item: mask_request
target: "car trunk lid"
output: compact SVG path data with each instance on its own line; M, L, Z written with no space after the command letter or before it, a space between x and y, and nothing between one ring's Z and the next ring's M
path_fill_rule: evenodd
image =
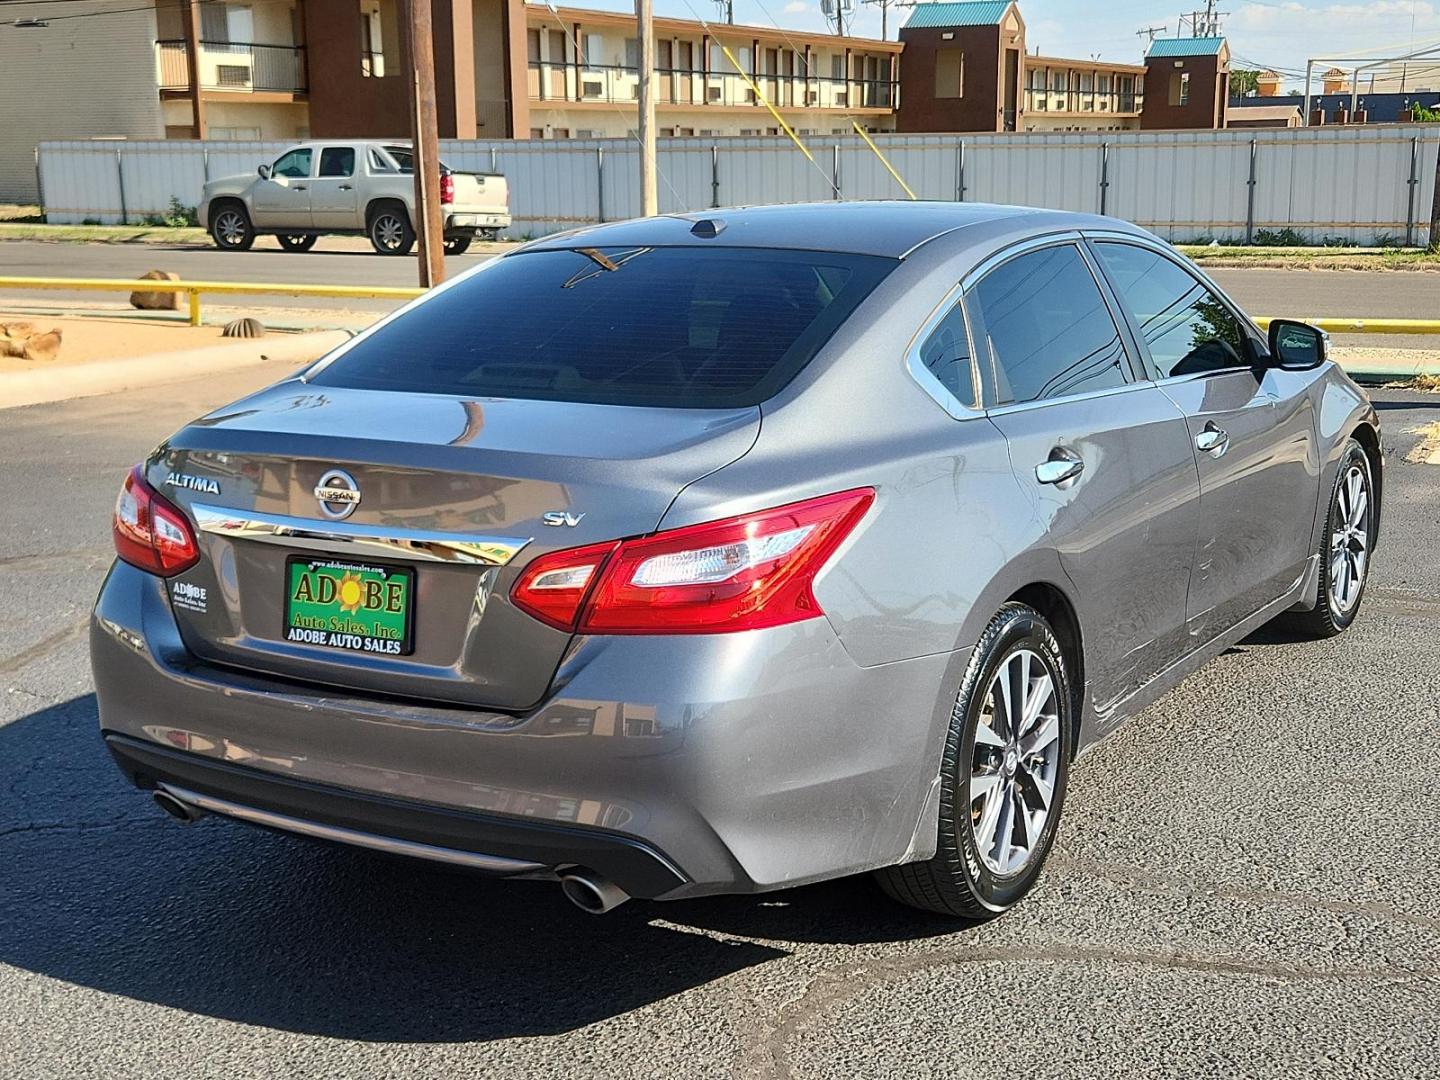
M542 698L570 637L512 607L508 589L529 560L546 552L651 532L682 487L747 453L759 430L758 408L701 410L504 399L469 400L453 396L318 387L292 379L194 422L162 446L147 478L197 523L202 562L170 583L172 606L187 648L203 659L300 679L422 699L457 701L503 710L525 709ZM338 648L313 635L297 635L287 607L311 617L319 575L339 581L353 572L369 599L384 598L387 579L404 591L394 637L411 650L345 640ZM351 632L371 606L338 616L346 639L371 637ZM355 498L333 495L333 488L355 490Z

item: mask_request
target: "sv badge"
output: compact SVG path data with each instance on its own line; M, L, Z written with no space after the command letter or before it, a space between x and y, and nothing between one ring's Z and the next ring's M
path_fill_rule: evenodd
M542 517L543 524L547 526L558 527L562 526L575 527L583 520L585 514L581 513L577 515L567 512L554 511L544 513Z

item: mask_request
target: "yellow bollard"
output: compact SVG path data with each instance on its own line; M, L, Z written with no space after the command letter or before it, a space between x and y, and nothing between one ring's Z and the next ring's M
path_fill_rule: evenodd
M200 294L199 290L190 290L188 293L189 309L189 323L191 326L198 327L202 325L202 320Z

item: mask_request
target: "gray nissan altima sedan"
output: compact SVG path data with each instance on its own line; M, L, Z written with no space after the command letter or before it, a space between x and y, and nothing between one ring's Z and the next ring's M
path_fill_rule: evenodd
M555 880L582 909L604 911L627 899L757 892L871 870L897 900L949 915L980 919L1007 910L1034 885L1056 834L1072 761L1227 645L1279 615L1315 638L1340 633L1356 618L1378 532L1382 485L1379 421L1367 398L1327 357L1323 333L1282 320L1264 332L1168 244L1112 218L977 204L822 204L713 211L585 228L530 244L437 288L301 373L186 425L125 477L113 520L118 556L95 607L91 644L103 739L126 775L181 821L208 814L513 877Z

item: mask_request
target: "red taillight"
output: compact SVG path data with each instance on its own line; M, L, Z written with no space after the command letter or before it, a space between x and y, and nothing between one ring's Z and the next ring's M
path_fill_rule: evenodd
M453 174L445 173L440 177L440 192L441 202L447 204L453 204L455 200L455 182Z
M553 553L534 560L517 582L511 594L517 606L556 628L599 634L717 633L770 627L823 615L813 592L814 579L874 501L873 489L858 489L726 520L687 527L633 540Z
M117 499L113 522L113 535L116 552L122 560L143 570L162 576L175 576L199 562L198 545L193 531L184 514L149 485L140 466L135 466L127 476Z

